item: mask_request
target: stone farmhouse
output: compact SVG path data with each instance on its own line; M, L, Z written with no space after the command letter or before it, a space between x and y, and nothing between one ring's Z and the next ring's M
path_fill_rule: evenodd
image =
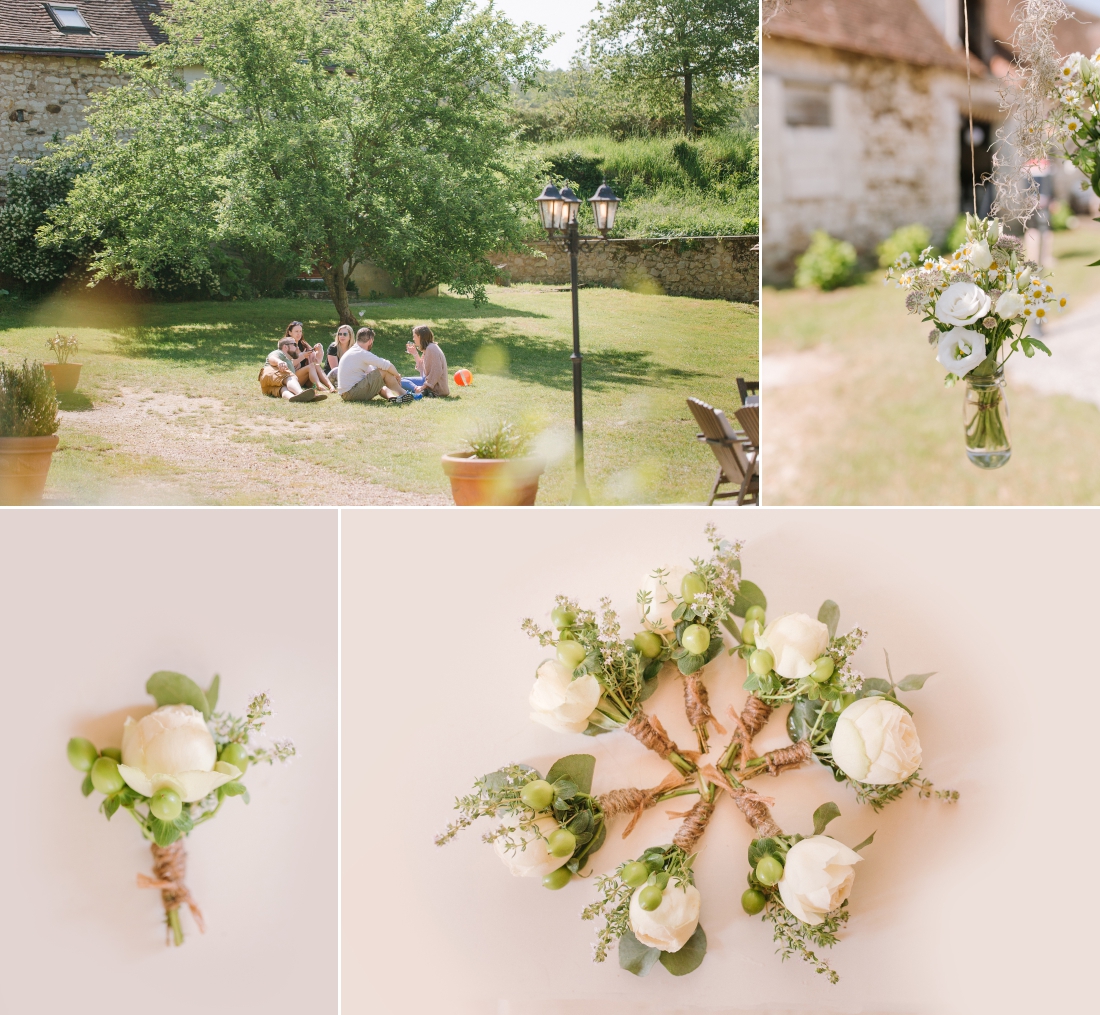
M998 92L1003 78L1011 71L1014 0L792 0L768 23L762 51L762 213L763 271L766 282L789 280L795 261L817 228L849 241L863 254L871 253L879 242L900 226L920 221L931 229L935 241L942 241L960 212L975 210L972 196L967 71L969 61L974 128L975 168L979 180L993 169L991 149L1003 120ZM1086 13L1078 12L1079 21L1062 23L1057 39L1062 52L1094 50L1100 43L1100 26ZM992 187L978 182L977 212L987 214L993 198ZM1058 190L1068 196L1071 181L1062 173ZM964 40L964 4L970 31Z

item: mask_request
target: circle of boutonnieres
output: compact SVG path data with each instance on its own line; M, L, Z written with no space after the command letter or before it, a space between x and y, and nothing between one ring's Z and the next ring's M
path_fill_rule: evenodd
M602 963L616 946L620 966L645 976L658 962L672 975L689 974L703 962L708 945L701 921L704 900L692 871L698 845L723 797L729 798L756 833L748 849L747 888L737 875L716 890L739 893L743 910L769 922L783 959L797 954L835 984L839 976L813 949L833 946L849 915L848 902L861 852L875 836L852 848L825 834L827 824L841 813L835 801L825 802L812 814L813 834L786 834L770 815L772 800L752 789L751 780L819 763L877 812L912 788L923 798L957 801L958 792L937 789L919 772L923 759L912 711L897 695L920 689L932 673L910 675L895 683L886 658L887 679L862 676L850 660L867 636L860 627L838 635L839 606L826 600L815 617L791 612L769 622L763 589L741 576L741 543L726 542L708 525L711 554L686 568L658 568L648 575L638 595L640 630L628 637L607 598L596 613L561 595L551 613L552 629L526 619L522 628L555 654L538 666L529 697L532 719L559 732L593 736L623 730L670 763L668 775L655 786L594 790L595 758L587 754L566 755L543 773L516 763L477 779L472 793L455 801L459 816L435 841L441 846L483 816L497 822L484 836L514 876L540 877L545 888L558 891L587 876L613 822L625 818L624 839L647 809L680 797L695 797L688 810L668 813L681 820L670 843L650 846L633 859L594 879L598 899L583 910L582 919L600 921L593 958ZM705 667L724 651L745 660L748 697L740 712L729 709L729 732L711 711ZM678 680L696 744L680 747L643 705L662 680ZM781 707L791 745L756 753L754 740ZM729 740L712 749L711 730Z
M239 796L247 804L250 798L242 779L250 765L288 761L297 751L288 739L267 744L255 742L272 712L267 694L253 696L243 717L216 711L221 680L217 675L205 690L183 674L160 670L148 679L146 689L159 707L139 720L127 717L121 732L121 748L98 748L89 740L78 737L69 740L67 751L70 764L85 775L81 790L86 797L97 791L104 796L99 808L109 821L120 809L129 813L152 846L153 876L138 874L139 887L160 889L169 944L182 945L184 937L179 911L186 904L200 930L204 930L203 917L186 884L186 837L198 826L214 818L226 799Z

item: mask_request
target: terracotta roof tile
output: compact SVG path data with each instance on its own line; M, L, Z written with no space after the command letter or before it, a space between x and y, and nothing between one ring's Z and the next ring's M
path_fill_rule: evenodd
M46 53L101 56L107 52L134 53L144 44L153 45L164 40L161 33L151 20L150 15L159 13L162 7L161 0L57 0L61 6L76 6L91 30L87 32L61 31L50 16L45 3L40 0L0 0L0 52Z
M1077 51L1091 55L1100 45L1100 16L1066 4L1076 18L1060 22L1055 29L1055 39L1059 52L1064 55ZM986 7L988 27L993 38L1010 50L1017 23L1012 16L1020 0L987 0Z

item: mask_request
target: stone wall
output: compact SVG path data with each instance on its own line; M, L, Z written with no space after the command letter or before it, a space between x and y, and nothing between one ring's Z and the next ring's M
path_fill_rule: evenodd
M0 54L0 190L3 184L2 180L18 159L35 157L43 152L45 143L57 132L64 137L85 127L84 110L91 94L117 84L120 76L101 66L101 60L84 57Z
M756 236L673 238L613 239L606 243L596 243L579 256L579 276L582 283L683 296L753 302L759 298L759 256ZM570 280L569 254L556 242L538 241L529 245L545 254L544 258L521 253L491 254L490 259L502 268L501 274L514 282L568 284Z

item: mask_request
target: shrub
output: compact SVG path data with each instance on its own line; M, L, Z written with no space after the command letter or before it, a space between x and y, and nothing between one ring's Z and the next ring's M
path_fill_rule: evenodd
M467 442L476 459L506 459L519 457L525 453L530 442L530 434L508 422L502 422L486 430L479 429L476 437L469 439Z
M0 437L36 437L53 435L59 427L58 404L55 389L41 363L24 361L21 367L10 366L0 361Z
M899 228L877 247L878 261L880 267L885 268L891 267L902 253L908 252L912 263L919 261L920 254L931 244L931 231L922 224L914 223Z
M1050 228L1055 231L1062 231L1074 228L1076 224L1076 219L1068 202L1055 201L1051 203L1049 211Z
M828 291L851 283L854 279L857 257L855 249L850 243L833 238L823 231L814 231L809 247L796 262L795 285L801 288L814 287Z
M962 246L967 242L966 229L966 215L960 214L955 221L945 240L945 250L949 253L953 252Z

